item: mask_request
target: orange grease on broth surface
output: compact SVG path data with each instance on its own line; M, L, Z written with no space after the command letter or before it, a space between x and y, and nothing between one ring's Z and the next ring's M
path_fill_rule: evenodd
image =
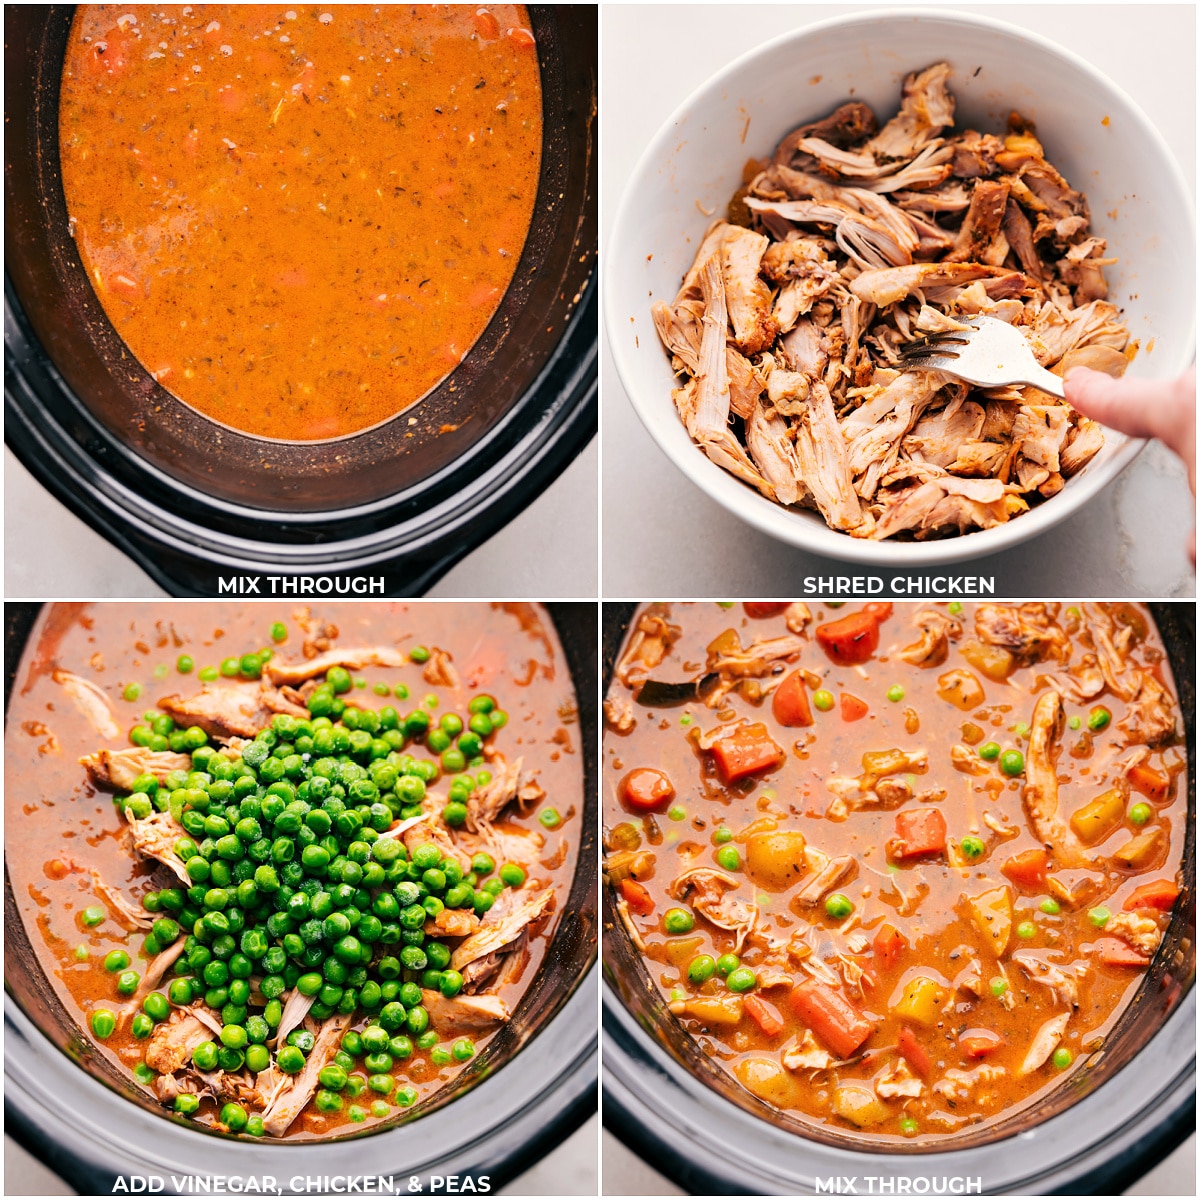
M59 121L63 184L78 250L104 310L137 359L174 395L213 419L250 434L293 441L338 437L376 425L412 405L455 368L488 324L511 280L530 226L541 160L541 92L536 50L523 6L339 6L272 9L256 6L97 6L81 6L74 20L64 66Z

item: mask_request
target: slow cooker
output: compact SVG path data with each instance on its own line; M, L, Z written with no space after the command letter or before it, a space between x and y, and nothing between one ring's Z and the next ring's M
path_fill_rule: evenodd
M1185 885L1160 953L1113 1032L1103 1059L1033 1112L1018 1113L993 1131L993 1141L951 1149L879 1150L793 1118L761 1102L700 1051L693 1039L663 1008L660 992L624 932L609 888L604 886L603 1033L604 1124L635 1152L692 1194L807 1194L835 1190L830 1181L858 1178L858 1194L868 1194L867 1176L888 1181L891 1193L948 1194L954 1188L998 1195L1119 1194L1195 1130L1196 1061L1195 926L1195 605L1155 604L1150 606L1169 654L1187 730L1189 824L1183 832ZM623 603L604 607L603 644L606 688L635 606Z
M247 436L204 417L166 392L131 355L102 312L68 232L57 145L59 82L73 8L52 5L8 7L5 12L5 414L7 443L42 485L174 595L211 595L220 575L383 575L389 595L417 595L496 531L549 485L594 434L597 420L596 133L597 16L595 6L544 6L529 10L540 62L545 130L540 180L531 228L512 284L484 333L455 371L414 408L371 430L327 442L290 443Z
M7 868L5 876L5 1110L7 1132L82 1194L111 1194L117 1176L160 1176L171 1192L170 1176L275 1177L285 1194L332 1191L333 1187L288 1186L293 1177L393 1177L398 1192L407 1192L413 1176L428 1193L432 1176L484 1177L492 1192L542 1158L595 1111L597 1082L595 964L597 943L596 850L597 759L595 741L584 737L581 837L576 873L543 964L504 1029L490 1041L474 1070L462 1074L392 1127L323 1142L281 1143L235 1139L175 1120L101 1056L90 1056L88 1071L78 1064L84 1037L44 977L12 898ZM596 729L598 703L594 604L548 604L578 695L580 729ZM39 606L22 604L5 607L5 694L7 698Z

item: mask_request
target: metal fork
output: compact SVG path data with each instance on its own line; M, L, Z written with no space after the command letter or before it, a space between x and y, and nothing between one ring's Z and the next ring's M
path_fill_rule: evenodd
M909 344L901 352L901 363L905 368L939 370L978 386L993 387L1014 384L1029 385L1064 400L1063 380L1038 364L1026 339L1016 327L995 318L979 316L962 320L971 329L932 334Z

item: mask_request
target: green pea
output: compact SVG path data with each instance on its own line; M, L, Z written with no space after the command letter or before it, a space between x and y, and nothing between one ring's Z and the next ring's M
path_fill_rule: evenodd
M104 960L104 966L107 971L114 973L120 972L129 967L130 961L129 955L123 950L117 949L108 953Z
M740 959L736 954L728 953L720 956L716 962L716 971L722 978L727 977L730 972L737 969L740 965Z
M991 979L989 984L992 994L998 998L1004 995L1008 990L1008 983L1003 977L997 976Z
M1082 725L1082 721L1081 717L1077 715L1072 715L1067 722L1069 728L1074 731L1080 729Z
M140 974L134 970L125 970L120 973L117 980L117 992L124 996L131 996L136 992L140 982Z
M739 869L741 864L740 855L736 847L729 845L723 845L717 851L715 856L718 864L727 871L735 871Z
M106 911L100 906L93 905L85 908L82 914L82 920L84 925L90 927L98 927L106 918Z
M1136 826L1140 826L1145 824L1150 820L1153 815L1153 810L1149 804L1139 802L1133 805L1129 810L1128 815L1130 822Z
M1037 932L1036 925L1032 922L1027 921L1018 924L1016 931L1019 938L1025 940L1029 940L1035 937Z
M553 808L545 808L539 815L539 820L543 827L550 830L558 828L562 822L562 818L557 809Z
M1088 914L1091 924L1098 928L1104 928L1111 918L1111 912L1105 907L1100 906L1090 909Z
M275 1060L280 1070L287 1074L298 1074L304 1069L306 1059L303 1052L296 1046L286 1045L279 1050Z
M688 967L688 978L693 985L700 986L709 980L716 972L716 961L712 956L707 954L698 956L692 960Z
M678 805L673 805L668 811L668 818L673 821L677 822L686 819L687 813L686 809Z
M473 1041L468 1038L460 1038L455 1041L451 1048L451 1052L454 1058L461 1062L467 1061L475 1055L475 1047Z
M663 927L668 934L677 935L690 932L694 926L694 919L691 913L684 909L676 907L667 910L663 917Z
M757 986L757 977L751 969L744 967L739 967L727 973L726 984L729 989L737 993L748 992Z
M1001 756L1001 748L996 742L986 742L978 751L980 758L986 761L995 761Z
M254 1044L248 1047L246 1051L246 1067L256 1074L265 1070L270 1066L271 1054L265 1045Z
M903 687L899 685L894 685L887 691L887 697L889 701L897 703L903 700L905 696L905 691Z
M829 711L834 707L835 699L832 693L825 689L818 689L813 693L812 700L814 706L820 711Z
M830 917L836 919L843 919L851 915L854 910L854 905L847 896L841 893L833 893L825 900L825 910Z
M134 1014L131 1023L131 1031L134 1037L140 1040L147 1038L153 1033L155 1026L153 1021L143 1013L139 1012Z
M718 846L723 845L731 841L733 837L733 833L727 826L721 825L714 831L713 838L713 842Z
M1009 776L1018 776L1024 771L1024 757L1021 751L1015 750L1008 750L1002 755L1000 761L1001 772Z
M949 602L948 609L950 615L955 616L962 614L963 606L961 602L955 601Z
M418 1100L418 1092L410 1085L405 1085L397 1090L395 1096L395 1100L398 1105L405 1108L410 1107Z
M1087 719L1087 724L1089 729L1095 732L1099 732L1108 726L1111 720L1112 715L1109 709L1103 706L1096 706L1090 712Z
M980 838L973 836L967 836L960 840L960 849L965 858L972 860L976 860L982 857L985 851L985 846L983 842Z
M218 677L218 672L217 668L209 666L201 669L199 673L199 679L203 682L210 682L215 681Z
M217 1045L210 1040L201 1043L192 1050L192 1060L197 1069L205 1072L213 1070L217 1064L219 1052Z
M526 871L516 863L506 863L500 869L499 875L504 884L510 887L517 888L521 887L526 879Z
M1052 898L1045 898L1039 905L1040 911L1051 916L1057 915L1061 912L1061 908L1058 902Z
M91 1015L90 1023L93 1034L100 1040L106 1040L114 1031L116 1027L116 1017L109 1009L97 1009Z
M239 1132L245 1129L249 1119L246 1111L243 1106L235 1102L229 1102L222 1107L220 1117L221 1123L227 1127L231 1132Z
M919 1132L919 1123L913 1118L905 1116L901 1118L899 1122L899 1128L901 1133L910 1137Z
M139 683L133 682L126 685L123 692L123 696L126 701L135 702L139 699L142 689Z
M1059 1047L1053 1052L1052 1061L1054 1067L1059 1070L1064 1070L1072 1064L1074 1056L1070 1050L1064 1047Z
M411 661L418 664L422 664L428 661L430 653L428 649L422 645L418 645L410 650L408 656Z
M189 1115L199 1110L200 1100L196 1095L188 1093L180 1093L175 1098L173 1107L176 1112L186 1115Z

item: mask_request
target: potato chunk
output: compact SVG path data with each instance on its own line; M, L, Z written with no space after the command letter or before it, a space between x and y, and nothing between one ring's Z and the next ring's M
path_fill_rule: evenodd
M747 871L756 884L768 889L781 890L796 884L807 870L807 861L805 855L806 840L802 832L795 831L778 831L753 834L746 842L746 863Z
M1009 887L1003 886L985 892L976 897L968 897L967 902L971 916L983 938L982 944L998 958L1003 955L1009 944L1013 922L1012 902Z

